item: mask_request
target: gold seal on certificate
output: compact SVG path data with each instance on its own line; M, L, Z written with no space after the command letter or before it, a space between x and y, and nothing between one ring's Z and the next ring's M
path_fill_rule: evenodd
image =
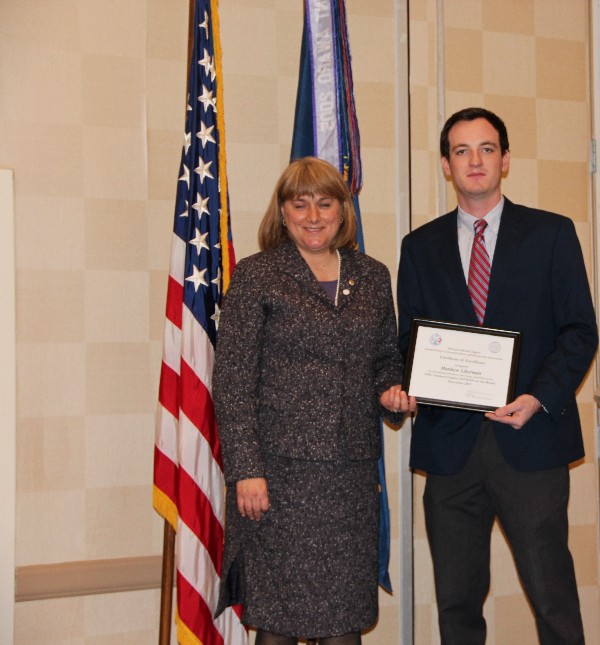
M408 394L416 397L418 403L423 404L485 412L494 410L505 405L513 400L521 333L477 326L462 325L428 319L413 319L403 385Z

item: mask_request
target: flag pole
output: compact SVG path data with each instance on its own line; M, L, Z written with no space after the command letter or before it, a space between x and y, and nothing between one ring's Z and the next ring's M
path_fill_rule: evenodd
M160 613L159 636L158 645L169 645L171 635L174 577L175 545L175 530L165 518L164 523L163 544ZM187 65L186 70L190 70L194 41L194 30L195 0L189 0L188 30ZM186 85L189 85L189 74L186 74ZM189 88L186 86L186 103Z
M171 631L172 604L173 598L174 574L175 531L169 522L165 520L164 525L163 548L161 590L160 616L159 637L158 645L169 645L170 641Z

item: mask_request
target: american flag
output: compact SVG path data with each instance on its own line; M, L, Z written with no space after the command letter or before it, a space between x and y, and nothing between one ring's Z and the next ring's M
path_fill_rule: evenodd
M222 81L217 0L195 0L193 50L189 73L185 135L177 186L160 385L155 447L153 506L176 530L177 642L188 645L246 645L248 636L235 609L229 608L215 620L213 616L217 604L223 545L224 483L220 446L211 393L215 343L218 329L219 306L235 263L231 238L226 175Z

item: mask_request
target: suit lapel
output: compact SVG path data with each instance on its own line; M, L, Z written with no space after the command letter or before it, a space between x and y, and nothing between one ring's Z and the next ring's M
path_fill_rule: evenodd
M505 203L501 217L500 226L492 263L489 288L484 323L489 319L493 319L494 311L501 299L501 295L507 282L523 233L520 216L512 203L505 198Z
M352 299L354 294L364 278L364 272L360 271L359 265L357 261L357 252L342 247L339 251L342 259L341 266L338 303L338 309L343 309Z
M316 297L329 306L334 307L334 304L319 283L293 242L288 241L276 248L275 253L278 255L280 271L289 275L300 284L308 294ZM344 272L344 261L342 261L342 272Z

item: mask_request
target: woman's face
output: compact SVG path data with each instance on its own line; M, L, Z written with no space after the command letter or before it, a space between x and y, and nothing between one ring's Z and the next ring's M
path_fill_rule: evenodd
M284 202L282 208L282 216L290 237L296 244L301 253L317 254L329 252L331 244L340 227L342 219L342 208L338 199L317 194L313 196L305 195Z

